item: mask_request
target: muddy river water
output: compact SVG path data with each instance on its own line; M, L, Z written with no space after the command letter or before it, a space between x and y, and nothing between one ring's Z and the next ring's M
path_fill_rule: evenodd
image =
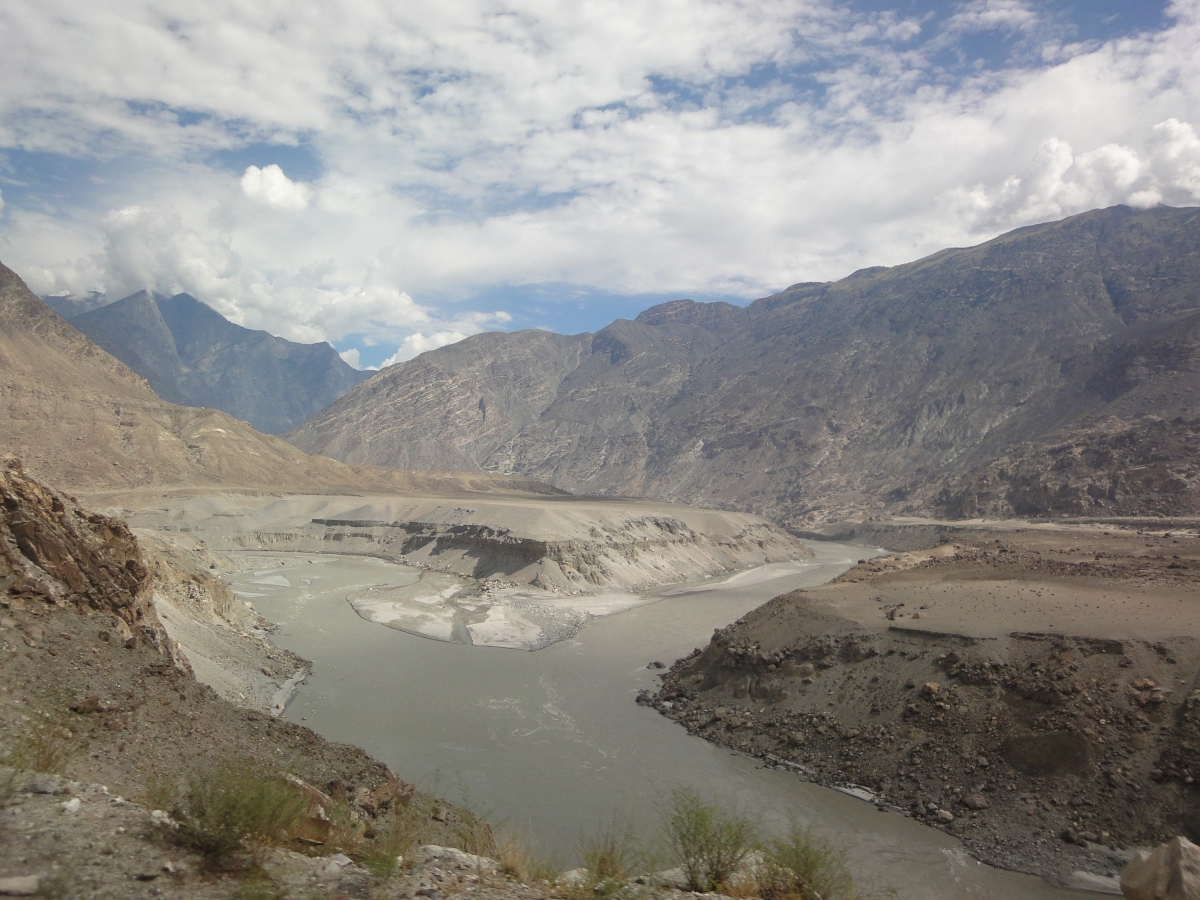
M920 900L970 898L1014 900L1096 896L1052 888L1040 879L996 870L975 862L948 836L844 794L816 786L688 735L680 726L633 701L639 690L658 686L652 659L669 663L707 642L714 630L782 592L832 579L864 553L861 548L815 542L812 565L783 577L761 582L752 575L662 591L659 601L590 621L572 638L533 652L439 642L374 624L357 615L345 598L357 590L414 577L411 569L373 558L292 553L244 553L246 570L229 577L232 586L280 628L273 641L314 662L313 671L283 714L331 739L357 744L421 787L486 814L491 821L532 836L539 850L567 865L577 864L579 838L613 817L632 820L648 837L655 832L658 799L681 784L760 816L768 828L783 826L792 817L848 848L853 870L866 895Z

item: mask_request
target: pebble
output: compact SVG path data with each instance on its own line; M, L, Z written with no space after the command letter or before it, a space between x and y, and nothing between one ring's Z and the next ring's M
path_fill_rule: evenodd
M40 883L40 875L33 875L0 878L0 895L9 896L31 896L39 893Z

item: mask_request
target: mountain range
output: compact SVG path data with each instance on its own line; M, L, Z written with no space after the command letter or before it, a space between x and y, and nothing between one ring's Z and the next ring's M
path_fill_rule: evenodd
M548 490L523 479L499 478L486 474L462 475L409 473L374 467L348 466L328 458L308 456L284 440L257 432L244 422L218 410L175 405L161 399L141 376L95 344L35 296L12 270L0 264L0 450L17 455L31 474L60 489L92 494L145 488L250 487L260 490L430 492L433 497Z
M348 462L421 469L459 469L521 474L576 493L647 496L695 504L749 509L793 526L878 513L952 516L1197 514L1200 502L1200 208L1111 208L1017 230L975 247L945 250L909 264L865 269L834 283L801 283L745 306L677 300L588 334L565 336L538 331L482 334L387 368L284 436L298 447Z
M301 344L233 323L185 292L168 297L142 291L113 303L72 316L70 324L145 378L153 390L164 400L181 405L219 409L247 422L260 432L276 434L293 428L334 401L370 374L348 366L328 343Z

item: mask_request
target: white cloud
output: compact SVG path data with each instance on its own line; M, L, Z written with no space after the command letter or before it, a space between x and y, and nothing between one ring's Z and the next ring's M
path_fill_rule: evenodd
M1067 142L1054 137L1041 144L1026 172L1010 174L998 184L950 191L949 197L961 216L973 221L977 230L1045 221L1100 206L1122 203L1144 208L1164 202L1180 205L1200 204L1200 141L1191 125L1171 119L1154 126L1144 141L1145 148L1142 154L1128 146L1110 143L1076 156Z
M252 165L247 168L240 182L242 191L247 197L280 210L299 211L308 207L313 192L307 185L290 180L276 163L262 168Z
M453 302L489 285L569 282L609 291L762 294L797 281L838 277L864 265L900 263L945 246L976 242L1018 225L1111 203L1194 203L1200 200L1200 154L1192 111L1200 107L1200 0L1176 0L1163 31L1057 51L949 73L938 55L964 34L998 28L1015 42L1038 43L1055 23L1038 17L1039 4L1009 0L967 2L939 22L894 14L861 14L831 0L685 0L661 5L614 0L572 5L539 0L330 4L297 16L287 6L159 0L117 8L57 0L13 0L0 6L0 28L12 39L0 62L0 146L76 155L120 176L98 178L76 193L48 189L40 207L9 200L0 229L0 257L44 290L186 289L241 323L300 340L340 341L349 334L414 356L441 335L467 335L504 321L466 316ZM257 164L232 172L217 154L255 145ZM301 146L315 157L310 171L289 163Z
M228 238L204 237L184 225L177 213L148 207L134 206L112 211L99 224L104 237L103 266L104 283L102 288L107 294L119 298L142 289L168 294L186 292L201 298L219 298L240 269L240 259L232 250Z
M345 362L353 368L357 369L361 369L360 350L351 348L338 354Z
M1031 31L1040 23L1040 16L1023 0L974 0L974 2L963 4L959 11L951 17L948 30L952 32L968 32L998 29L1018 31Z
M3 211L5 205L2 192L0 192L0 211Z
M418 332L408 336L394 354L386 359L380 364L380 368L386 368L397 363L411 359L427 351L439 348L465 339L468 335L458 331L440 331L425 335Z
M1170 204L1188 204L1200 201L1200 140L1191 124L1181 122L1173 118L1154 126L1149 143L1149 158L1147 166L1155 188L1161 192L1161 201Z

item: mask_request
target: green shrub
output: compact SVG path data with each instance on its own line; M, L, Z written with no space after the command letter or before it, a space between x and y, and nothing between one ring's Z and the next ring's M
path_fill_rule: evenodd
M793 822L786 837L769 841L764 848L764 859L757 875L760 896L766 900L853 900L858 896L845 860L845 851L836 849L826 840L815 834L811 828L804 828Z
M674 861L682 868L689 891L708 891L722 888L755 848L758 836L757 826L747 817L704 800L692 788L681 788L674 791L662 807L664 841Z
M368 836L364 834L364 842L356 854L350 853L377 879L386 880L395 873L399 859L410 854L419 842L419 831L417 825L418 811L414 803L408 807L394 810L384 823Z
M193 775L171 813L177 824L174 834L178 842L201 855L209 869L230 867L241 850L253 853L284 838L306 809L307 800L281 777L256 773L249 763L228 763L212 771Z

